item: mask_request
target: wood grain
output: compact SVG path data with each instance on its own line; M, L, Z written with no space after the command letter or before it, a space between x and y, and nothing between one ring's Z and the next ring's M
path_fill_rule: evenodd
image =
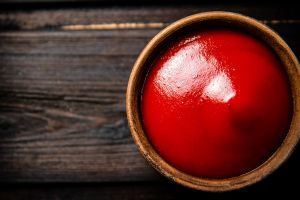
M135 37L137 31L128 31L120 38L118 31L88 32L73 33L69 32L57 31L53 32L0 32L0 61L1 65L0 72L0 153L0 173L1 181L107 181L156 179L157 175L151 168L146 165L144 160L137 151L129 132L125 115L125 92L128 76L136 55L145 44L149 37L149 32L144 31L144 35Z
M115 23L150 23L155 22L167 24L182 17L201 11L213 9L222 9L218 6L207 5L203 6L155 6L139 7L135 6L117 7L46 9L37 9L21 11L0 10L0 156L0 182L100 182L161 180L161 178L144 160L133 143L127 125L125 114L125 91L129 74L136 57L144 46L159 30L150 28L146 29L123 29L68 31L62 30L64 25ZM294 12L296 8L291 7L285 10L272 7L248 7L228 6L223 9L241 12L264 20L283 36L299 58L300 48L298 15ZM271 24L272 19L280 20L280 23ZM284 23L284 20L292 20L292 23Z
M121 7L103 6L100 8L88 7L56 9L49 10L47 6L42 7L39 9L26 9L23 11L14 11L0 10L0 29L9 29L13 30L18 29L32 30L57 29L64 25L89 24L116 23L145 23L154 22L169 23L192 14L195 14L201 12L215 10L220 10L236 12L254 17L260 20L266 20L266 22L272 24L272 20L279 20L279 24L283 20L290 20L299 24L299 20L297 7L282 5L268 4L268 6L258 6L255 4L221 4L216 4L191 5L179 6L157 6L153 5L145 6L125 6Z
M300 179L298 171L300 166L298 160L300 154L299 147L294 153L294 155L281 168L266 179L253 186L236 191L223 193L207 193L186 188L163 179L163 181L138 182L112 183L93 183L81 184L77 183L67 184L58 183L48 184L2 184L0 188L0 199L11 200L63 200L67 199L78 200L92 200L101 199L105 200L134 199L142 200L161 199L243 199L245 196L253 198L258 198L262 196L268 196L270 199L283 194L290 198L296 197L298 194L299 186L295 183Z

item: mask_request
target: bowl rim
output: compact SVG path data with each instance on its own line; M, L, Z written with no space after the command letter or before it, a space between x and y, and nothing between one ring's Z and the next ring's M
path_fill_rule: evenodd
M300 122L300 109L300 78L299 63L296 57L290 48L278 34L265 25L252 18L236 13L220 11L211 11L192 15L179 20L166 27L155 36L146 46L141 52L134 65L129 78L126 95L126 110L130 131L136 145L144 157L155 169L168 178L180 184L191 188L205 191L216 192L228 191L238 189L256 183L270 174L282 164L291 154L295 148L300 138ZM248 172L238 176L224 179L211 179L198 177L187 174L177 169L168 163L157 153L148 140L143 129L142 121L139 114L139 91L142 87L140 83L145 79L142 72L148 68L144 65L150 55L155 52L158 45L164 42L167 38L181 29L187 26L204 22L205 21L217 21L223 23L233 24L233 26L238 26L251 34L255 34L272 48L282 62L289 78L293 101L293 114L289 131L281 145L268 160L256 168Z

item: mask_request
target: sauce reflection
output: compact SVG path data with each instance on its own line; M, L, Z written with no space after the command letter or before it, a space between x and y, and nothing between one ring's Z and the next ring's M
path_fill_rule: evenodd
M236 93L229 76L220 68L221 64L212 56L208 54L210 49L209 44L205 43L200 44L197 41L198 37L194 37L194 38L183 41L181 45L186 45L171 56L162 58L162 61L166 60L156 76L155 83L157 90L163 95L170 98L183 98L188 95L198 96L202 100L207 99L218 102L225 103L235 96Z

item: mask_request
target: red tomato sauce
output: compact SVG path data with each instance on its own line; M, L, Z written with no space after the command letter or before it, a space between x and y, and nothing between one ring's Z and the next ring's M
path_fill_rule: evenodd
M197 31L191 34L181 36L178 40L170 44L158 57L153 63L145 81L141 99L141 114L146 135L153 146L160 156L172 166L190 175L207 178L227 178L237 176L252 170L260 165L270 157L282 143L289 129L292 113L292 98L288 78L280 61L274 53L264 43L248 34L233 30L217 29Z

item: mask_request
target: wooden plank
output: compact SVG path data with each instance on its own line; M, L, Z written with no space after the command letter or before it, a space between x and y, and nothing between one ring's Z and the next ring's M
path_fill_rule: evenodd
M300 166L297 160L299 156L299 147L291 159L286 163L277 171L262 181L252 186L240 190L223 193L208 193L194 190L183 187L166 180L164 181L140 182L112 183L77 184L17 184L1 185L0 190L0 199L11 200L39 200L41 199L46 200L51 199L62 200L66 199L79 200L110 199L108 200L131 199L145 200L160 199L242 199L246 196L250 198L257 198L263 196L267 196L270 198L274 198L283 194L289 198L296 197L298 194L299 186L296 184L300 177L299 176L298 170Z
M0 33L0 53L1 73L0 90L0 153L0 180L6 181L105 181L157 179L157 174L145 162L138 152L130 136L125 115L125 93L128 76L136 55L145 44L149 37L149 31L141 31L146 35L133 37L138 34L134 30L125 32L121 38L117 31L83 32L75 34L71 32L30 32Z
M28 30L55 29L59 29L66 25L106 24L117 23L151 23L155 22L164 23L169 23L189 15L201 12L215 10L220 10L236 12L248 15L256 18L260 20L265 20L270 24L279 20L285 20L286 23L300 23L298 13L297 7L283 5L279 7L275 3L267 6L258 6L254 4L245 5L235 4L231 5L215 4L205 4L203 5L171 6L156 6L150 5L146 7L138 6L109 7L93 8L73 8L55 9L51 10L47 7L39 9L31 9L23 11L14 11L0 10L0 30L18 30L23 29Z
M7 200L41 200L39 199L48 200L52 199L59 200L69 199L76 200L94 200L98 199L107 200L120 200L118 199L127 200L146 200L163 199L167 200L172 199L180 199L213 198L211 197L218 198L234 196L237 197L242 195L235 193L220 194L206 193L185 188L172 184L169 182L152 182L148 183L142 182L134 182L136 183L112 184L99 184L77 185L48 185L12 186L2 186L0 190L0 198Z

